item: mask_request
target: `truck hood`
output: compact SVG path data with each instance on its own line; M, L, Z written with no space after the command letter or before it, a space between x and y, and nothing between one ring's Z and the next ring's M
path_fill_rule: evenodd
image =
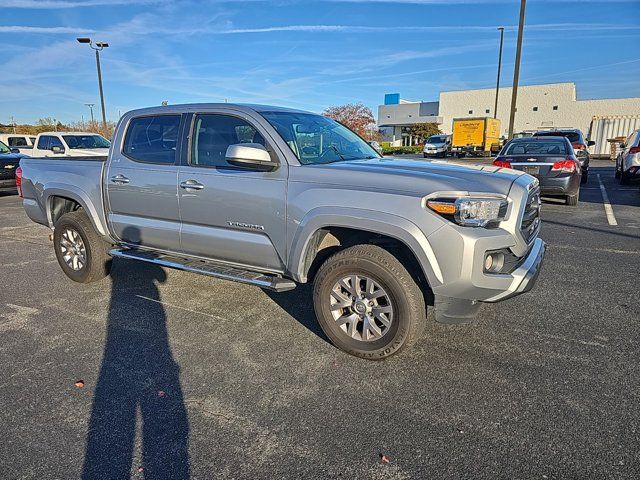
M440 162L430 162L419 160L408 160L384 157L377 159L337 162L329 164L300 168L292 176L291 181L309 181L315 183L325 183L336 184L383 192L398 191L420 195L441 191L496 193L507 195L513 183L523 172L491 166L462 166Z

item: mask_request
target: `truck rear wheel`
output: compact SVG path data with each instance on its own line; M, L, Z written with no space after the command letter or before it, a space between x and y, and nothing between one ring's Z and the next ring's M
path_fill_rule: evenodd
M393 355L415 340L426 319L424 298L418 285L399 260L383 248L373 245L357 245L338 252L326 260L316 275L313 295L315 312L322 329L335 346L352 355L373 360L381 360Z
M97 281L109 275L111 264L111 258L108 254L108 244L98 235L86 213L82 209L62 215L56 222L53 237L55 252L59 265L67 276L74 281L81 283L88 283Z

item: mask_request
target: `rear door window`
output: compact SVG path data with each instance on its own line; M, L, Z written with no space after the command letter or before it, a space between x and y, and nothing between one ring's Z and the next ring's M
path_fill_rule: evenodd
M181 117L180 115L159 115L134 118L130 122L126 131L123 154L135 161L162 164L174 164L176 160L176 154L178 135Z

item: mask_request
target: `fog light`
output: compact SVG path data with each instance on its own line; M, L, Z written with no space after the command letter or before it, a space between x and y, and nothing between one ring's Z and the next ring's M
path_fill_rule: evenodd
M486 254L484 262L484 271L487 273L500 273L504 265L504 259L505 261L504 253L495 251Z
M486 256L485 261L485 269L486 271L490 271L493 265L493 256L490 254Z

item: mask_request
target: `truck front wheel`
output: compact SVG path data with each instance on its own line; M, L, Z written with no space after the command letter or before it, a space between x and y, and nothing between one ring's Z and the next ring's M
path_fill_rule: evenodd
M358 245L344 249L328 258L318 271L314 286L314 308L321 328L334 345L352 355L373 360L384 359L396 353L415 340L426 319L424 298L418 285L399 260L387 251L377 245Z
M74 281L81 283L88 283L97 281L105 277L110 273L111 259L108 253L108 244L98 235L86 213L82 209L62 215L56 222L53 237L55 252L59 265L67 276Z

